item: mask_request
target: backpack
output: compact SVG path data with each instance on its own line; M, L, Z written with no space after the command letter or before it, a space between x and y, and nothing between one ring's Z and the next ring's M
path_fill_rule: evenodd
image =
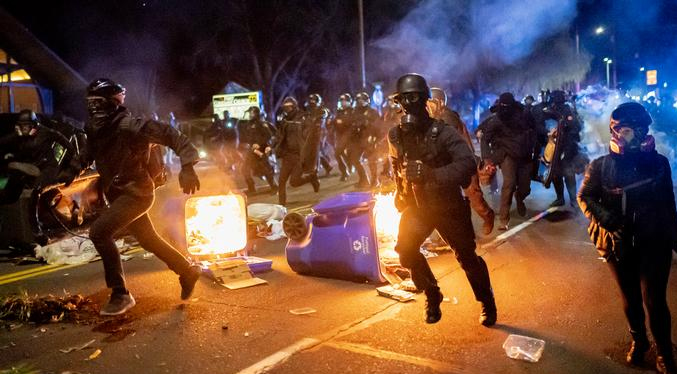
M164 146L157 144L150 144L145 162L145 167L154 184L155 188L165 185L168 179L168 169L164 161L163 152ZM122 130L128 131L134 134L138 133L143 124L141 118L133 118L130 116L126 116L120 120L119 128Z

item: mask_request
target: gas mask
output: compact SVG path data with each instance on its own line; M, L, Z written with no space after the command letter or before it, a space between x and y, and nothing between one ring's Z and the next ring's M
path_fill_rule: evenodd
M416 116L420 116L424 114L427 110L427 101L421 93L415 92L408 92L406 93L398 94L396 99L406 114L410 114Z
M655 139L652 135L648 135L648 128L638 127L634 128L622 125L618 125L610 128L611 135L610 146L610 151L617 154L623 154L637 152L650 152L655 150Z
M414 115L410 114L406 114L401 117L399 126L402 132L407 134L412 133L414 132L419 122L417 118Z
M91 118L103 118L107 117L116 111L118 107L118 102L112 99L108 99L100 96L89 96L86 98L87 102L87 109L88 113Z
M29 122L30 123L20 123L15 126L15 129L18 135L23 137L26 136L34 136L37 132L37 126Z

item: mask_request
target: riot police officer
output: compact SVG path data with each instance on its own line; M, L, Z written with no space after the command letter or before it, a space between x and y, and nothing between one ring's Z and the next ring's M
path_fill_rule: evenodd
M317 173L317 163L319 161L328 176L333 168L330 163L328 157L326 139L327 131L326 124L329 119L330 113L328 109L322 105L322 97L318 94L314 93L309 95L307 100L306 111L304 114L304 131L306 135L306 146L303 153L302 160L305 173Z
M655 151L655 139L648 133L652 118L642 105L633 101L619 105L612 113L610 120L610 153L595 160L588 167L577 198L580 208L590 220L588 231L598 251L608 264L612 274L619 286L626 316L633 341L626 358L628 363L635 365L641 364L650 346L647 336L644 306L648 314L650 327L657 349L656 367L659 373L677 373L671 338L671 317L666 298L668 283L672 262L672 253L677 247L677 217L670 165L667 158Z
M87 87L87 106L89 115L85 128L87 136L86 161L96 163L104 193L111 205L90 226L90 238L103 261L106 283L112 290L110 301L99 312L103 315L118 315L124 313L137 303L126 287L119 251L113 238L125 227L134 235L143 248L153 253L178 275L181 288L181 297L184 301L189 298L201 273L199 266L192 266L183 255L158 236L147 213L154 201L154 184L148 162L151 143L169 146L181 159L181 170L179 174L179 183L185 194L191 194L199 189L199 181L193 167L200 156L187 137L167 124L135 117L124 107L125 89L111 80L103 78L94 81Z
M351 163L358 163L359 159L358 154L363 154L367 160L370 173L369 178L369 184L374 188L378 183L378 171L379 147L385 139L386 131L380 127L380 116L378 112L370 106L370 100L369 95L365 92L361 92L356 95L352 121L355 138L357 143L352 153Z
M284 205L287 203L286 194L286 185L288 180L292 187L297 187L307 183L311 184L315 192L319 192L320 183L316 173L311 173L308 175L304 175L301 157L304 147L306 147L306 139L304 129L304 120L302 111L298 108L298 102L292 97L288 97L283 100L281 121L278 124L278 137L276 141L275 150L278 159L281 159L281 166L279 178L278 193L279 204Z
M227 170L225 158L223 153L224 151L225 135L222 121L219 118L218 114L213 114L212 121L209 127L203 132L203 143L209 156L219 169L223 170Z
M398 79L396 99L406 113L402 118L400 126L391 128L388 135L389 151L397 187L396 206L402 213L396 247L402 265L411 270L412 279L418 289L424 291L427 297L426 312L426 323L436 323L441 317L440 304L443 298L434 275L424 256L419 251L421 243L436 229L444 240L453 248L457 259L465 272L476 298L482 305L480 323L486 326L495 324L497 315L495 302L486 263L475 253L476 245L471 219L469 203L462 196L461 189L467 187L476 171L476 164L472 152L458 132L452 127L430 117L425 106L430 92L423 76L415 74L406 74Z
M465 124L461 119L458 113L450 109L447 105L447 97L445 91L439 88L434 87L430 89L431 93L431 97L428 103L428 109L432 117L454 127L463 138L470 148L474 155L474 147L467 128ZM471 207L483 220L483 231L484 235L489 235L493 229L495 216L494 212L484 198L479 182L479 175L476 173L472 176L470 185L464 189L464 194L469 198Z
M336 112L330 122L330 135L333 140L334 150L334 155L341 175L340 180L345 181L348 179L350 167L347 151L352 125L352 106L353 102L352 97L349 93L344 93L339 96Z
M566 184L571 206L575 206L576 196L576 175L574 161L579 154L580 131L581 127L576 114L570 106L566 103L565 91L557 90L551 93L551 104L543 110L545 118L553 119L562 123L563 134L556 133L557 142L561 142L560 147L561 151L560 158L559 167L553 170L553 183L556 194L556 199L549 206L562 206L565 204L564 197L564 187Z
M223 137L223 143L222 152L225 159L225 166L227 171L231 171L240 168L242 164L242 158L238 151L239 136L236 125L237 119L231 117L228 110L224 110L222 119Z
M259 106L252 106L247 111L250 120L245 122L240 130L240 146L243 150L244 154L244 165L242 171L250 193L257 192L251 175L253 174L260 177L264 177L270 187L272 193L274 194L278 188L274 178L274 169L270 162L269 157L272 152L272 144L274 132L271 124L262 120Z

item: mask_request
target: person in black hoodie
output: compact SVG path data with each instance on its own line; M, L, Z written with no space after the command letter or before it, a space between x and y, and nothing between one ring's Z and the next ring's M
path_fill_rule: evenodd
M581 209L590 220L588 230L592 240L603 259L608 263L612 274L619 286L626 316L633 341L627 356L627 362L634 365L641 364L650 345L647 337L644 306L648 312L650 328L657 348L656 366L659 373L677 373L671 338L671 318L666 299L667 286L672 262L672 253L677 243L677 217L670 166L667 158L656 152L654 138L648 134L651 117L644 107L634 102L620 104L611 114L610 127L612 138L610 142L610 153L593 161L588 167L577 198Z
M530 194L531 164L536 134L535 125L532 115L525 109L523 105L515 101L513 94L507 92L500 95L496 105L491 108L494 114L483 121L480 125L478 135L489 148L489 154L482 157L489 157L495 165L499 165L503 176L503 184L501 190L499 217L499 230L507 230L509 222L513 195L515 196L517 211L520 216L526 216L525 198Z
M83 158L85 165L94 162L101 179L101 186L110 206L91 224L89 235L103 262L106 284L112 291L110 300L100 311L100 315L120 315L137 304L126 287L120 254L114 240L115 235L126 228L134 235L143 248L153 253L178 275L181 288L181 299L185 300L189 298L201 273L199 266L192 266L184 256L160 237L154 229L148 214L155 197L153 176L148 164L150 144L160 144L171 148L181 160L181 170L179 174L179 183L185 194L191 194L199 190L200 184L193 167L199 158L197 150L185 135L164 123L135 117L123 106L126 89L108 78L101 78L92 82L87 89L88 120L85 126L87 141Z

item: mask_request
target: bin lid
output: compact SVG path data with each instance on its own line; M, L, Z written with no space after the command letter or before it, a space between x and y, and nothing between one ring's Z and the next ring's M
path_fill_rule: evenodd
M367 207L371 204L373 204L374 199L372 193L368 192L349 192L340 194L322 201L311 208L317 213L323 214L332 212L343 211L361 207Z

